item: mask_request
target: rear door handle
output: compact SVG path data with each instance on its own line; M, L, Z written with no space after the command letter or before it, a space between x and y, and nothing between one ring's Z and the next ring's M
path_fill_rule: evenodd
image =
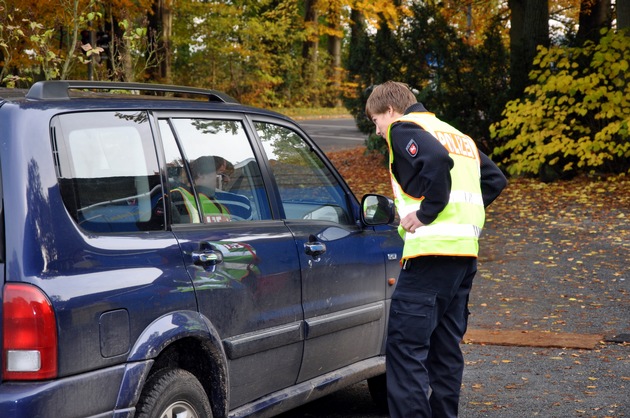
M306 254L312 256L313 258L317 258L326 252L326 245L320 242L306 242L304 245Z

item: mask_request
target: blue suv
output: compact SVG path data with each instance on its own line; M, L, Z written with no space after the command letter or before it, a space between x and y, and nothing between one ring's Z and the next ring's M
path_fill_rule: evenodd
M275 113L245 106L220 92L176 86L82 81L45 81L27 90L0 89L0 330L2 334L0 412L3 417L264 417L272 416L366 378L375 400L384 401L384 340L393 279L398 273L402 243L393 226L394 210L390 198L369 194L359 202L322 152L293 120Z

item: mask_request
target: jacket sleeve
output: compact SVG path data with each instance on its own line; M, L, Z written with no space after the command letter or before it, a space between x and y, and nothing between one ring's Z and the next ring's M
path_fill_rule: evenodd
M501 192L507 185L507 180L505 176L493 161L486 155L480 151L479 153L481 162L481 189L484 206L487 207L498 197Z

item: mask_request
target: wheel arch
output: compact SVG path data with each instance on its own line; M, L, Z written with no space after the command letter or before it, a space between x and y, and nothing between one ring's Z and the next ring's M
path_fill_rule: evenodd
M229 405L227 358L218 332L207 318L194 311L180 311L167 314L157 319L144 330L130 351L127 361L127 365L116 408L136 405L148 378L155 373L166 368L181 368L195 375L204 388L210 401L214 418L227 418Z

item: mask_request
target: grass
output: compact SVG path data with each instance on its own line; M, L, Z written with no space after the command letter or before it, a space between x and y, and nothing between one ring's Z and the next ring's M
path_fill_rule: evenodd
M335 108L277 108L269 109L285 115L295 119L307 119L330 118L340 118L344 117L350 118L351 116L348 110L344 107L337 107Z

